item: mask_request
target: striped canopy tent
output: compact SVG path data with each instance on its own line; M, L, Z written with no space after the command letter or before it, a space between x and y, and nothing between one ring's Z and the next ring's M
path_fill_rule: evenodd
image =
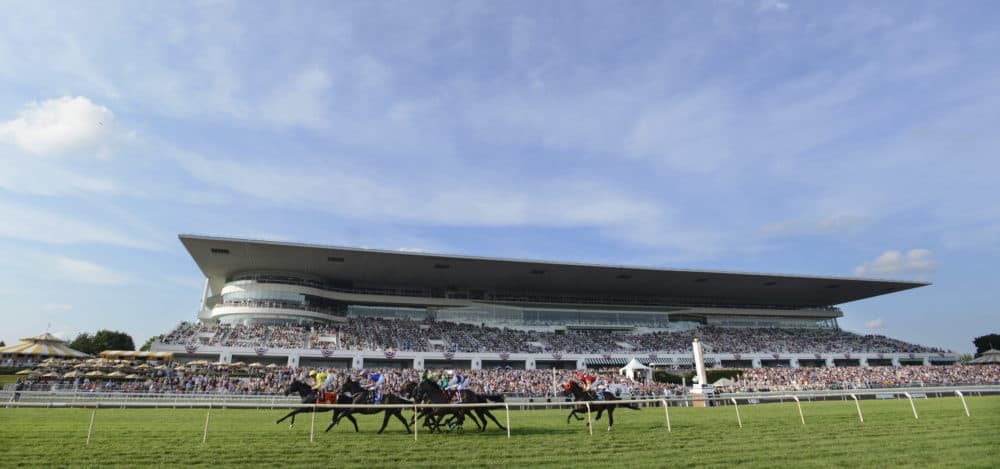
M979 357L972 360L968 363L977 364L995 364L1000 363L1000 351L993 349L989 349L981 354Z
M22 343L0 348L0 355L28 355L54 357L86 357L89 355L73 349L66 345L65 341L47 332L34 337L21 338Z

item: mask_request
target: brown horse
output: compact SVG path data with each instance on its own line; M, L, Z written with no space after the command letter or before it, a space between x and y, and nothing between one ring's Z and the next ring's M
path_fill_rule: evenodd
M352 414L376 414L380 412L385 412L383 422L378 432L379 434L383 433L391 416L396 416L406 427L407 433L411 433L409 422L402 416L402 408L394 407L370 407L368 408L352 408L342 409L343 413L334 419L326 429L328 431L339 422L340 418L347 418L353 421ZM351 403L358 405L371 403L372 391L367 390L358 382L348 378L341 387L340 394L345 396L350 395ZM406 404L413 405L412 401L403 398L387 392L383 397L382 404Z
M564 386L565 390L573 395L576 402L588 402L591 410L597 410L597 415L595 421L600 419L602 414L607 410L609 423L608 432L612 430L614 421L613 417L614 409L621 406L635 410L639 410L637 406L623 403L610 392L604 393L604 400L600 401L596 399L596 394L592 391L585 391L581 385L576 380L569 380ZM578 421L584 418L577 413L583 413L587 412L587 407L584 403L574 407L567 418L567 425L574 416ZM588 421L588 425L593 424Z
M317 400L317 393L307 383L297 380L292 380L283 392L287 396L293 393L298 393L303 404L315 404L350 403L350 401L345 402L345 397L336 393L327 393L327 399L322 402ZM343 409L303 407L294 409L275 423L278 424L291 416L290 427L294 427L295 415L313 410L316 412L326 412L334 409L333 419L338 420L343 417L347 417L354 426L357 433L358 429L356 419L348 415L343 415Z

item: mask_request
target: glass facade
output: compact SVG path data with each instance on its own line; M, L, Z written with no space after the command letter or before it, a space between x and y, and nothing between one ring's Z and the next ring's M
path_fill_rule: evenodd
M560 326L597 326L642 327L657 329L683 329L702 324L738 327L837 328L835 319L706 315L678 305L658 307L653 311L614 310L615 305L646 304L664 299L577 294L566 295L479 289L474 290L406 288L362 285L285 272L258 271L236 274L229 278L215 307L247 307L257 311L239 313L219 311L218 320L225 322L265 322L270 323L324 321L347 317L370 317L403 318L418 321L428 319L498 326L531 327ZM479 305L451 307L432 306L424 307L389 306L376 304L390 299L372 298L369 304L348 303L323 296L317 290L377 296L391 295L411 298L449 298L455 300L468 300ZM304 314L298 317L272 311L277 309L306 311L319 314ZM588 303L607 305L607 310L572 306ZM517 302L533 303L518 307ZM551 310L538 303L552 305Z

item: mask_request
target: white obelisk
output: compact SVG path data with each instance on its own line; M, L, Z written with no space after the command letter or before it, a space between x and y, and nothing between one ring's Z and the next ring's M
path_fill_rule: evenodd
M695 338L692 343L694 362L696 370L697 382L693 384L691 392L696 407L704 407L706 404L705 395L712 393L712 385L708 383L705 371L703 349L699 340Z

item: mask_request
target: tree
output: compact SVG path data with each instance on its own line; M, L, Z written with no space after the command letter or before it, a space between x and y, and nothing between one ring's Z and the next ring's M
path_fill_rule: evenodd
M140 351L149 351L153 342L155 341L162 340L164 336L162 334L160 335L154 336L149 338L139 350Z
M100 330L92 335L84 332L79 334L69 345L72 348L91 355L94 355L106 350L135 350L133 339L129 335L123 332L106 330Z
M965 353L960 355L959 360L963 363L967 363L971 361L974 357L973 355L968 353Z
M4 347L5 346L5 342L1 340L0 341L0 347Z
M1000 334L993 333L978 337L973 340L973 342L977 349L976 354L977 356L990 349L995 349L1000 350Z

